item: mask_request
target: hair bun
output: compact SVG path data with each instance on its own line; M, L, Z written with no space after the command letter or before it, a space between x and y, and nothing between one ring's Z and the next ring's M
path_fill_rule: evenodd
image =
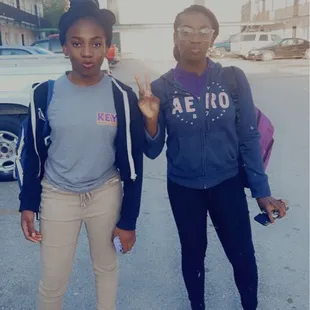
M115 14L111 11L107 9L100 9L99 2L98 0L70 0L70 9L75 11L78 10L83 10L84 7L87 10L91 9L96 10L98 10L101 14L104 21L112 26L116 24L116 18Z
M114 26L116 22L116 18L115 14L111 11L107 9L101 9L100 12L101 10L104 19L107 23L113 26Z

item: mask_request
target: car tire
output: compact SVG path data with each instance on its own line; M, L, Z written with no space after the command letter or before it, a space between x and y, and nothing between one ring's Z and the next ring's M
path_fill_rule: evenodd
M264 52L262 56L262 60L265 61L272 61L274 58L274 56L272 52Z
M16 147L20 126L20 121L19 117L13 116L0 116L0 181L14 181L14 171L16 155Z

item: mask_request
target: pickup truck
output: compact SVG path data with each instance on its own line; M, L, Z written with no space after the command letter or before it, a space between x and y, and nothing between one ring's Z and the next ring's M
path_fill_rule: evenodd
M14 180L14 171L16 155L16 147L21 123L28 114L28 108L30 101L30 93L32 85L37 82L41 82L50 79L56 79L62 75L66 71L72 69L69 60L59 53L54 55L41 55L17 56L6 56L0 57L0 181L7 181ZM110 73L108 62L106 58L101 69Z

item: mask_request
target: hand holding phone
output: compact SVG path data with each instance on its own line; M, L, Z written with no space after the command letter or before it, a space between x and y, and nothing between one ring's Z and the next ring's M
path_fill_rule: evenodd
M113 241L115 248L118 253L122 253L123 251L123 249L119 236L115 236L117 237L114 237Z
M265 212L263 212L254 217L254 220L264 226L267 226L271 224L270 220L267 213ZM279 213L278 211L274 211L272 217L273 215L274 220L275 220L279 217ZM286 206L286 211L290 209L288 208L290 207Z

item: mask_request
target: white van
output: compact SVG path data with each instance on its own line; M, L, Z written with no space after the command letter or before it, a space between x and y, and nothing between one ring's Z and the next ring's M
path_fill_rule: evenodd
M241 33L238 37L238 40L234 40L231 44L231 53L238 56L243 56L241 57L247 58L247 55L251 50L263 47L272 43L272 42L280 40L281 38L278 34L270 32L243 32L245 33Z

